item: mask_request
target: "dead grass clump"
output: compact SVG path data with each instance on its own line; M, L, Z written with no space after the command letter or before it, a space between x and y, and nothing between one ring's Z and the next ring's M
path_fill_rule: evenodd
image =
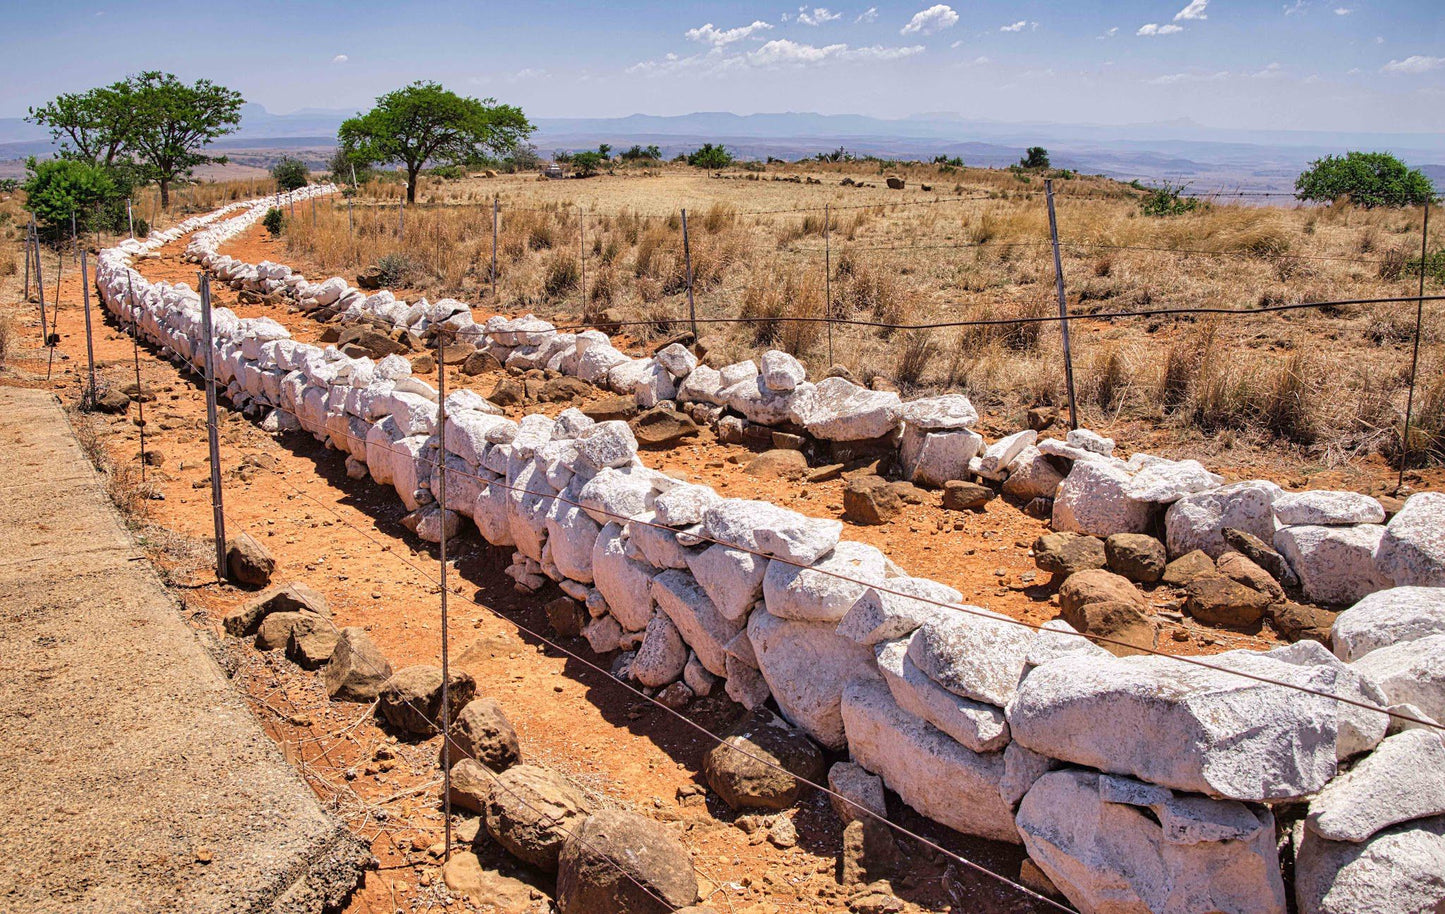
M904 297L900 290L896 277L861 261L854 261L849 259L847 272L841 275L844 280L842 289L835 291L834 317L844 318L856 313L867 313L872 320L887 323L901 323L905 313Z
M1159 404L1165 411L1172 411L1187 401L1200 368L1200 353L1196 348L1185 343L1175 343L1170 345L1165 354L1164 364L1157 393Z
M904 334L898 347L895 380L901 387L910 388L918 385L938 350L931 330L918 329L908 331Z
M9 317L4 315L0 315L0 367L4 367L7 362L13 337L13 328L12 323Z
M549 249L553 247L556 241L554 228L549 221L541 221L533 224L528 228L526 235L526 245L529 250L539 251Z
M736 210L731 205L720 203L715 203L705 213L702 222L702 228L708 235L715 235L732 226L736 220Z
M615 270L611 264L605 263L593 274L591 284L587 291L586 312L584 318L586 322L595 322L602 311L615 304L618 297L618 278Z
M784 283L782 277L775 268L752 278L744 290L739 317L746 321L756 345L764 346L773 344L777 339L780 326L778 319L784 315L787 309L780 286Z
M1420 366L1419 377L1428 380L1417 389L1411 420L1409 463L1415 466L1423 466L1445 460L1445 365L1438 360Z
M559 250L553 253L547 261L543 289L547 296L554 297L576 290L580 281L580 264L569 252Z
M1043 318L1051 312L1047 301L1035 300L1012 306L1009 314L998 313L991 304L985 304L971 315L968 319L984 322L962 328L960 343L969 349L982 349L995 342L1014 352L1029 352L1037 349L1047 323L1041 320L1009 321L1008 318Z
M1118 347L1112 347L1106 350L1095 354L1087 384L1086 396L1095 404L1104 410L1115 410L1123 400L1130 384L1129 369Z
M1256 407L1262 425L1277 437L1300 444L1311 444L1317 437L1316 415L1311 401L1314 389L1314 380L1311 376L1312 367L1302 352L1292 354L1265 383L1263 390L1259 393Z

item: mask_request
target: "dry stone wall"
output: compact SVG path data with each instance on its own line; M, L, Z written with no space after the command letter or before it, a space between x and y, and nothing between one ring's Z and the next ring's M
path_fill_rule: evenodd
M771 700L793 725L877 775L917 811L963 833L1018 844L1083 912L1286 911L1280 851L1293 856L1300 912L1433 910L1445 896L1445 796L1429 789L1387 816L1356 813L1398 777L1442 781L1439 729L1399 732L1381 710L1398 706L1414 716L1445 720L1445 546L1440 537L1444 495L1416 494L1387 526L1374 500L1328 493L1289 496L1267 481L1226 485L1194 461L1113 457L1113 442L1083 430L1042 442L1030 431L985 444L967 398L955 395L908 401L833 377L811 384L801 363L781 352L714 370L677 344L641 360L625 355L600 331L565 333L532 316L476 323L460 301L402 303L385 291L367 295L337 277L315 284L281 264L242 264L218 248L264 215L271 199L235 205L101 254L96 284L109 310L191 364L201 361L199 296L185 284L148 283L130 262L194 230L187 255L235 287L290 295L305 309L389 324L423 336L440 324L507 366L551 368L636 397L640 405L689 401L712 418L798 428L823 440L895 442L912 477L935 483L972 474L1053 500L1055 528L1103 535L1137 530L1163 511L1170 552L1223 552L1223 528L1236 527L1279 545L1308 591L1356 605L1337 618L1333 652L1314 642L1213 656L1213 670L1158 656L1114 657L1057 620L1035 632L974 606L949 586L909 576L875 547L842 539L842 523L718 493L645 467L627 423L594 420L576 410L512 420L472 390L449 395L442 430L437 392L398 354L374 360L296 341L276 322L214 309L214 363L229 400L275 430L301 429L348 455L347 472L392 487L426 540L471 522L487 542L515 550L509 575L528 592L553 582L587 609L586 638L597 652L626 651L619 671L649 688L706 692L718 684L750 710ZM1319 696L1229 674L1231 670L1302 686ZM445 506L433 482L442 461L448 469ZM296 200L332 191L324 185L293 192Z

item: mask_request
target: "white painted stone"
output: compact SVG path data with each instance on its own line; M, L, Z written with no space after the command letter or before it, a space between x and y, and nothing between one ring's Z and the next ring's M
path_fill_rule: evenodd
M885 558L874 546L842 540L831 552L807 568L776 560L769 562L763 583L763 595L770 613L783 619L820 622L841 620L868 587L867 582L882 582L885 572Z
M743 630L743 624L724 618L691 575L684 571L673 569L659 573L653 580L651 586L652 597L673 622L705 668L714 675L727 676L724 646Z
M636 656L631 663L632 676L642 685L655 688L669 684L682 676L688 660L689 652L676 626L665 613L655 613L649 623Z
M652 579L659 571L654 567L627 556L622 526L616 523L608 523L602 527L593 548L592 567L595 585L613 616L630 631L639 631L645 628L652 616L654 604L651 586Z
M752 553L718 544L714 544L700 551L688 553L685 557L686 564L699 585L722 617L731 621L742 621L762 593L763 582L769 561Z
M720 502L722 498L709 486L694 484L682 484L658 495L653 503L657 522L667 526L679 527L702 523L707 510Z
M951 611L937 603L958 604L962 601L961 593L952 588L928 579L903 576L887 578L881 586L866 589L844 616L838 627L838 633L861 644L872 646L880 642L904 637L926 623L947 616Z
M1129 480L1124 489L1126 496L1137 501L1164 504L1172 503L1187 495L1210 490L1216 488L1223 482L1223 478L1206 470L1197 460L1170 461L1155 459L1142 468Z
M878 644L874 649L876 663L894 699L902 709L924 720L975 752L989 752L1003 749L1009 741L1008 727L1002 708L961 697L944 689L923 673L907 656L909 642L916 637L916 633L907 637Z
M1329 526L1363 524L1384 524L1386 515L1384 508L1377 499L1352 491L1311 490L1297 493L1286 492L1276 498L1273 507L1278 522L1283 525L1320 525Z
M767 350L760 358L760 373L766 386L774 391L781 392L793 391L806 378L806 370L800 361L788 353L778 350Z
M1150 514L1149 503L1132 499L1126 493L1132 477L1124 470L1103 461L1077 461L1058 488L1053 506L1052 525L1056 531L1081 533L1105 538L1116 533L1141 533L1148 529Z
M597 469L621 467L631 463L638 450L636 438L627 423L619 420L613 420L598 423L585 431L576 439L579 457L590 466Z
M1335 842L1323 839L1307 826L1300 829L1296 854L1295 879L1297 908L1300 914L1439 914L1445 898L1445 815L1408 822L1380 831L1365 843Z
M983 444L982 436L966 428L932 431L906 425L900 442L899 455L905 478L919 485L942 487L947 481L963 479L968 476L970 463L978 454Z
M765 611L754 611L748 617L747 634L757 657L758 665L780 709L786 718L828 748L841 749L846 745L840 707L844 687L850 680L863 676L877 676L871 650L837 635L833 625L779 619Z
M696 357L688 348L679 343L672 343L657 352L655 356L656 361L675 378L680 379L687 377L698 365Z
M1266 808L1187 795L1122 778L1074 769L1044 774L1021 801L1016 823L1030 857L1077 909L1093 914L1193 914L1206 911L1221 914L1285 914L1286 894L1275 851L1274 818Z
M1012 697L1022 675L1033 632L1005 616L976 607L969 608L929 621L914 633L908 649L908 658L930 678L952 693L976 701L1003 707Z
M1004 803L998 789L1005 769L1001 752L975 753L898 706L885 684L876 679L860 678L846 687L840 711L847 732L850 754L855 762L878 776L914 810L962 833L1010 843L1020 841L1010 807Z
M1439 733L1416 729L1386 739L1350 771L1334 779L1310 803L1307 825L1319 836L1331 841L1363 842L1382 829L1407 821L1445 814L1445 745Z
M896 393L869 390L839 377L828 377L809 389L800 388L793 398L789 415L792 420L803 427L814 437L827 440L863 440L881 437L896 430L902 414L902 401Z
M1228 547L1222 532L1225 527L1241 529L1268 543L1273 542L1276 526L1273 513L1273 501L1284 492L1277 484L1264 480L1253 480L1231 484L1206 492L1184 496L1173 504L1166 514L1167 551L1172 558L1200 548L1216 560Z
M679 385L677 397L680 401L708 403L720 405L726 402L721 396L723 386L721 374L716 370L705 365L697 365Z
M1025 429L998 440L983 450L980 464L977 471L979 475L992 479L1001 479L1007 466L1026 448L1034 445L1038 437L1037 430Z
M1377 570L1374 555L1385 528L1374 523L1354 526L1289 526L1276 531L1273 541L1274 547L1286 560L1299 579L1304 594L1312 602L1328 605L1351 604L1374 592L1391 587L1391 580Z
M978 413L967 397L961 394L947 394L938 396L916 399L903 404L902 420L910 427L928 431L950 429L970 428L978 422Z
M1433 587L1401 586L1376 592L1362 599L1337 616L1331 630L1331 642L1336 655L1347 662L1356 661L1374 650L1392 644L1445 633L1445 588Z
M651 476L632 467L620 469L608 468L600 470L580 487L577 499L592 518L600 524L615 522L642 516L650 510L653 502L654 494Z
M1386 532L1379 545L1376 565L1398 586L1420 586L1445 587L1445 492L1422 492L1410 496L1401 510L1386 526Z
M1349 666L1380 689L1389 705L1410 704L1435 721L1445 720L1445 632L1377 648Z
M1021 451L1007 467L1007 477L1002 486L1004 494L1025 503L1039 497L1053 499L1064 477L1036 447L1030 446Z
M1112 456L1115 446L1114 439L1105 437L1086 428L1079 428L1068 431L1066 435L1066 443L1074 447L1081 448L1106 457Z

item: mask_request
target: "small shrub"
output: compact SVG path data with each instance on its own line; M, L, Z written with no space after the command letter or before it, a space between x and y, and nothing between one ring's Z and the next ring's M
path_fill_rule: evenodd
M379 274L381 284L385 287L405 286L415 271L415 265L409 256L403 253L389 253L378 258L375 264Z
M273 237L280 236L284 230L286 219L282 210L276 207L270 207L267 211L263 219L263 225Z
M1398 281L1404 274L1406 262L1406 255L1398 249L1392 249L1385 252L1378 266L1378 278L1383 281L1390 282Z
M271 174L276 183L278 190L288 192L307 186L310 177L309 170L303 161L289 156L283 156L271 169Z
M1143 215L1153 217L1166 217L1191 213L1208 205L1196 198L1182 196L1187 184L1175 186L1166 180L1161 187L1150 190L1140 202L1140 210Z
M552 248L555 242L555 236L553 227L549 221L543 221L533 224L528 231L526 245L531 250L538 251Z

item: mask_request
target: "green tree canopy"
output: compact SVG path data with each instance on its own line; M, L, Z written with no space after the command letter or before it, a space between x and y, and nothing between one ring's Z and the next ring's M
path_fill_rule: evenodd
M1408 206L1421 205L1435 192L1432 182L1418 170L1409 168L1398 158L1388 153L1351 151L1342 156L1327 156L1312 162L1309 168L1298 176L1295 186L1297 199L1314 202L1328 202L1347 197L1354 203L1370 208L1378 206Z
M43 235L52 241L69 237L73 215L80 230L91 230L101 223L109 226L116 207L120 205L122 217L126 189L117 184L109 170L91 162L68 158L41 160L31 157L27 163L27 179L23 185L27 195L27 208L34 214Z
M719 171L733 163L734 157L720 144L705 143L704 145L687 156L686 160L689 165L711 171Z
M600 151L584 151L572 154L570 163L577 177L589 177L595 175L607 161Z
M162 207L168 207L170 185L176 178L188 176L196 166L213 162L226 162L225 157L210 157L200 151L204 146L236 129L241 117L242 95L203 78L188 86L171 74L149 71L129 80L136 117L132 137L133 149L148 178L158 182Z
M371 162L404 164L407 172L407 200L414 203L417 177L424 164L430 160L459 165L482 154L508 155L535 130L519 107L497 104L494 99L479 100L458 95L433 82L419 81L379 97L373 110L344 121L338 133L342 145L350 154Z
M1029 169L1045 169L1051 167L1050 158L1047 149L1038 145L1027 149L1025 155L1020 161L1020 166Z
M95 88L82 93L62 94L44 106L29 109L26 120L48 127L54 140L61 145L61 155L108 167L128 153L132 147L138 113L135 105L133 84L128 80L123 80L106 87Z
M305 186L309 183L310 173L305 163L298 159L290 156L284 156L271 167L272 178L276 181L278 189L282 191L291 191Z

